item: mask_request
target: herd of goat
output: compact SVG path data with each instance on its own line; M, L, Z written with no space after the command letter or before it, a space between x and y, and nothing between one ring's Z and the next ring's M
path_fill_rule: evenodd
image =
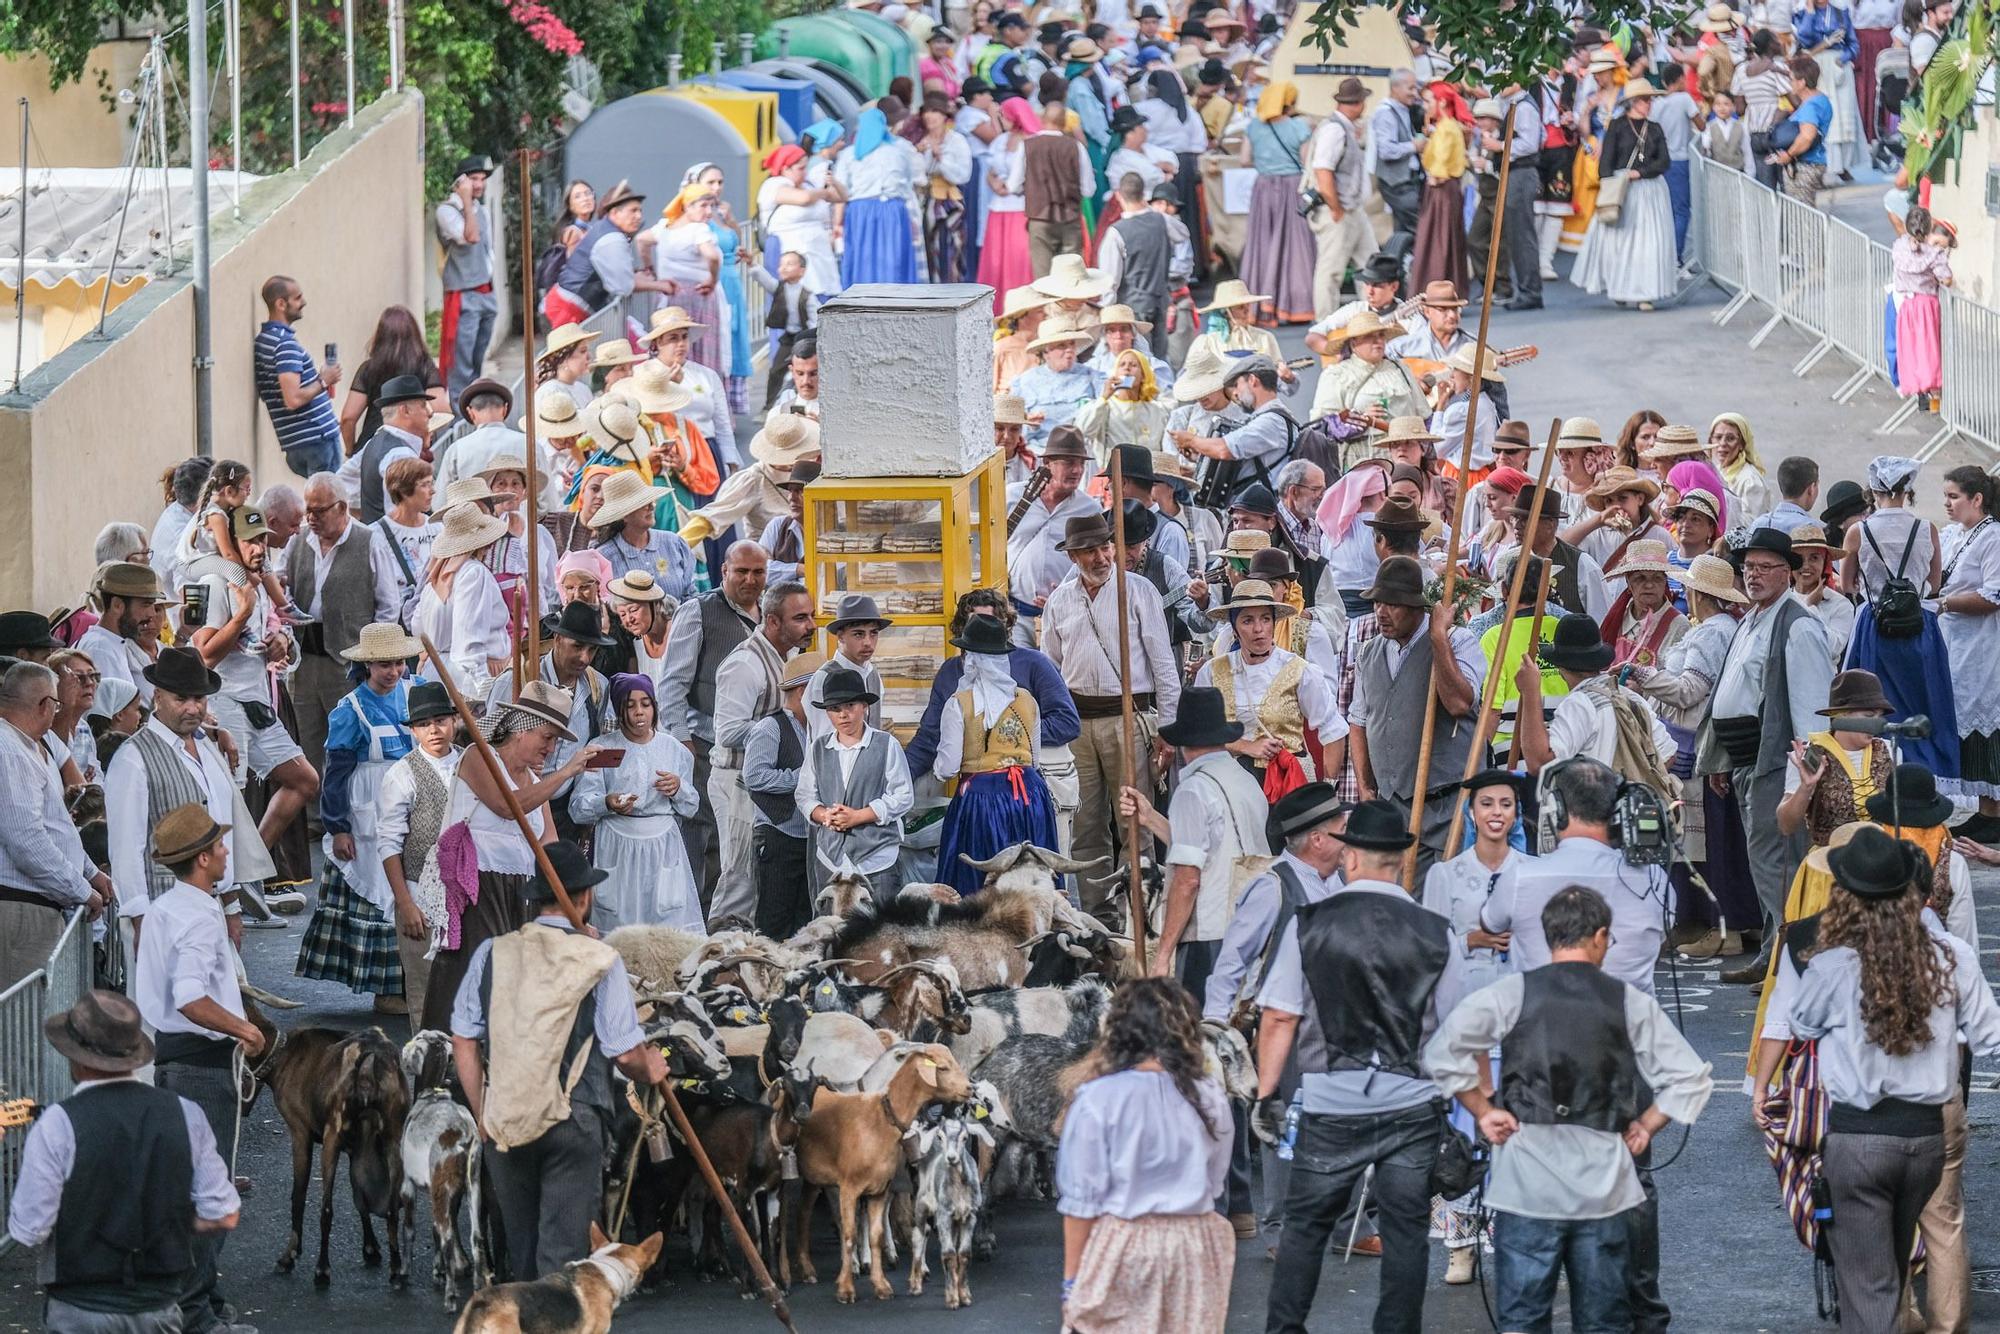
M864 884L836 879L820 892L821 915L786 942L736 929L703 936L657 926L622 927L605 937L627 964L647 1037L663 1050L684 1108L730 1199L716 1201L666 1123L660 1093L615 1079L621 1096L605 1158L605 1213L615 1237L687 1228L697 1274L751 1284L719 1209L736 1209L780 1284L817 1281L808 1243L815 1202L829 1195L840 1236L837 1299L853 1302L857 1269L865 1264L877 1299L893 1295L884 1271L908 1250L910 1294L921 1294L934 1233L950 1309L971 1303L966 1262L992 1254L991 1200L1004 1194L1050 1195L1062 1116L1104 1022L1112 985L1126 974L1130 943L1074 908L1058 888L1058 876L1082 867L1023 843L984 863L986 887L964 901L943 886L913 885L885 904L867 901ZM287 1032L262 1072L293 1140L292 1232L278 1268L289 1272L301 1248L306 1193L316 1150L322 1183L317 1283L329 1283L328 1248L337 1160L346 1155L367 1264L380 1263L371 1215L386 1219L392 1285L406 1281L405 1253L414 1251L418 1193L428 1193L434 1250L433 1281L456 1310L461 1284L490 1282L498 1221L481 1197L477 1128L457 1093L448 1036L419 1031L400 1052L378 1029L355 1033L311 1027ZM1252 1057L1241 1033L1213 1022L1203 1025L1211 1072L1237 1100L1254 1096ZM666 1277L662 1258L647 1279Z

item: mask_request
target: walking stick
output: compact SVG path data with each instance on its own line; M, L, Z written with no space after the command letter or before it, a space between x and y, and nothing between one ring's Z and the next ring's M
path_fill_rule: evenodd
M1524 540L1513 573L1495 653L1487 674L1474 742L1465 762L1461 783L1469 781L1478 768L1486 747L1484 741L1495 712L1495 702L1515 618L1520 605L1530 555L1525 536L1533 533L1541 511L1557 437L1560 431L1560 419L1553 423L1536 484L1535 496L1523 528ZM1466 803L1456 800L1444 848L1445 857L1455 856Z
M1124 787L1137 788L1136 722L1131 688L1130 635L1125 559L1127 554L1122 493L1122 460L1114 448L1110 468L1110 493L1114 541L1114 572L1119 622L1118 643L1121 690L1121 780ZM1127 895L1135 962L1141 977L1149 973L1146 933L1147 926L1140 859L1143 830L1136 808L1127 828L1128 870Z
M523 417L526 445L526 668L514 678L514 698L519 699L526 673L539 671L540 645L539 576L537 530L539 526L538 491L540 485L536 414L534 404L536 385L534 252L532 244L532 216L530 194L531 153L525 146L517 151L520 182L522 282L521 293L525 407Z
M509 814L531 849L540 872L554 892L559 908L579 932L587 931L586 923L549 860L544 845L530 827L520 802L491 746L481 732L447 666L426 634L418 636L434 665L462 724L466 727L475 750L507 806ZM787 1303L775 1285L735 1207L725 1207L720 1210L729 1221L732 1235L763 1295L783 1327L796 1334ZM713 1198L719 1202L729 1199L721 1180L679 1102L670 1077L655 1085L675 1126L694 1159Z
M1530 639L1526 657L1538 658L1541 639L1541 625L1546 609L1553 571L1553 558L1544 562L1530 626ZM1522 746L1521 728L1517 717L1517 723L1510 745L1507 767L1511 769L1519 762Z
M1478 417L1495 282L1504 230L1504 206L1511 162L1505 150L1510 145L1518 103L1510 103L1502 128L1503 152L1498 180L1493 232L1488 251L1473 363L1474 370L1460 456L1447 563L1444 569L1440 601L1449 616L1454 597L1458 563L1463 545L1463 519L1471 469L1471 458ZM1410 831L1413 841L1404 858L1402 880L1406 893L1416 894L1415 884L1437 721L1437 681L1441 666L1434 652L1431 668L1431 686L1427 697L1420 750L1411 789Z

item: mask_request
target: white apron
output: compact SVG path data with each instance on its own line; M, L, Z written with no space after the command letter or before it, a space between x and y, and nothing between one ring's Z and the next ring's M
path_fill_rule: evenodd
M384 743L400 734L397 725L372 725L349 698L340 704L355 711L369 737L367 753L357 764L349 783L349 830L355 845L356 857L352 862L334 856L333 833L323 835L323 854L337 866L352 891L392 920L394 915L393 896L376 849L379 799L382 779L395 760L384 755Z

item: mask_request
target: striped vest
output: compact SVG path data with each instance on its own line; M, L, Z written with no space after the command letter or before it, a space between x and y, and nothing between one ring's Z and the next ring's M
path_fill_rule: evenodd
M174 874L154 859L153 830L165 815L180 806L192 803L206 805L207 793L187 768L185 761L175 753L177 747L150 728L140 728L125 744L139 755L146 776L148 808L146 822L144 861L149 901L158 898L175 884Z

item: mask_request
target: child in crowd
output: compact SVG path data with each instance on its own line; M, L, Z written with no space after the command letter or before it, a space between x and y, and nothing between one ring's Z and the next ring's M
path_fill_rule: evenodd
M914 792L902 748L889 733L868 724L868 710L880 700L877 692L868 688L860 672L837 666L822 676L813 706L824 711L833 729L812 739L799 774L796 803L811 825L814 887L843 871L857 871L870 881L877 901L885 902L901 888L894 874L900 854L902 818L914 805Z
M1748 133L1744 121L1737 116L1735 98L1728 91L1717 91L1710 102L1710 117L1695 141L1696 150L1718 165L1740 171L1749 171Z
M232 534L235 511L250 502L253 475L247 465L231 460L221 460L211 469L196 506L195 517L183 534L179 555L182 566L201 556L217 556L240 567L244 561ZM291 619L305 619L304 614L290 601L273 568L267 568L261 579L274 607L282 609L281 615Z
M1896 306L1895 331L1895 364L1897 389L1902 396L1934 395L1942 388L1940 291L1954 282L1949 255L1957 237L1950 224L1934 219L1929 210L1919 205L1909 208L1903 231L1892 248L1894 298Z

